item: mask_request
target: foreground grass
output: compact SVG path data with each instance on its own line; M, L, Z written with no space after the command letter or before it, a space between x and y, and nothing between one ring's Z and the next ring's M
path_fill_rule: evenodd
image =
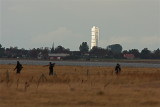
M152 107L150 106L159 107L160 105L160 68L131 68L127 67L123 68L121 73L118 77L114 73L114 67L95 67L73 66L56 66L55 69L57 76L48 76L48 68L46 67L40 66L24 65L24 69L22 70L21 74L17 74L13 71L14 65L0 65L0 107L45 107L43 106L52 107L76 107L93 106L100 107L98 106L119 107ZM44 76L41 75L44 74Z

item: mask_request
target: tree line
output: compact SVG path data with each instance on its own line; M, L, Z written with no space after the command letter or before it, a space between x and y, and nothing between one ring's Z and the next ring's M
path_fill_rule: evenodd
M93 59L121 59L130 58L131 55L134 59L160 59L160 50L159 48L155 50L152 51L147 48L145 48L140 51L137 49L124 50L122 51L123 48L122 47L120 44L114 44L110 45L105 48L97 47L93 47L93 48L89 50L89 46L88 46L87 42L82 42L79 47L79 51L69 51L71 50L60 45L55 48L54 47L50 48L47 47L35 48L27 50L23 48L19 49L18 47L13 47L7 48L3 47L0 43L0 58L16 58L33 59L38 59L39 55L41 58L42 59L49 59L49 57L48 55L50 54L63 53L71 55L66 57L65 56L64 60L71 59L84 59L88 60ZM128 57L125 57L125 55L128 55Z

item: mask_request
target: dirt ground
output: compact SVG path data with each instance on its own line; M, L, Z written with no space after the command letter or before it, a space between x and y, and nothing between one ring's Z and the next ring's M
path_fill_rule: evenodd
M16 71L13 71L15 65L0 65L0 107L102 107L160 107L160 68L134 68L126 67L122 68L121 74L117 76L114 72L114 67L99 67L77 66L55 66L55 71L58 76L49 76L48 73L49 72L48 67L41 66L23 65L24 67L21 74L16 74Z

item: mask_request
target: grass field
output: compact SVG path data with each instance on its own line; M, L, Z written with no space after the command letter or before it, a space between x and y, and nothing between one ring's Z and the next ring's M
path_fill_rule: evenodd
M0 107L89 107L93 106L98 107L102 106L109 107L160 107L160 68L135 68L123 67L120 76L115 75L114 71L114 67L98 67L76 66L55 66L55 71L57 74L57 76L48 76L48 67L27 65L24 65L24 69L22 70L21 74L16 74L13 70L16 65L0 65Z

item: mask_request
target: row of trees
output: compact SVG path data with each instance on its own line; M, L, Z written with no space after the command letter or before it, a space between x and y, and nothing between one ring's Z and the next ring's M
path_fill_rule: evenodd
M2 47L1 43L0 46L0 58L26 58L37 59L40 55L42 59L48 59L48 54L51 53L65 53L70 54L67 59L71 59L88 58L86 59L95 58L124 58L124 54L130 54L134 55L134 58L143 59L160 59L160 49L158 48L157 50L151 51L146 48L144 48L141 52L137 49L126 50L122 51L123 48L122 47L120 44L115 44L107 46L106 49L99 47L93 47L90 51L87 42L83 42L79 47L79 51L70 51L70 49L67 49L62 46L57 46L55 49L54 47L50 48L44 47L46 48L35 48L28 50L21 48L23 49L18 49L18 47L12 47L8 48Z
M141 52L137 49L126 50L122 51L123 48L122 47L120 44L115 44L107 46L107 48L106 49L99 47L94 47L89 51L89 49L86 42L83 42L81 46L80 44L80 51L83 52L89 52L90 57L91 56L96 56L100 58L124 58L124 55L127 54L134 55L134 58L141 59L160 59L160 51L159 47L158 49L153 51L149 50L147 49L149 48L144 48Z

